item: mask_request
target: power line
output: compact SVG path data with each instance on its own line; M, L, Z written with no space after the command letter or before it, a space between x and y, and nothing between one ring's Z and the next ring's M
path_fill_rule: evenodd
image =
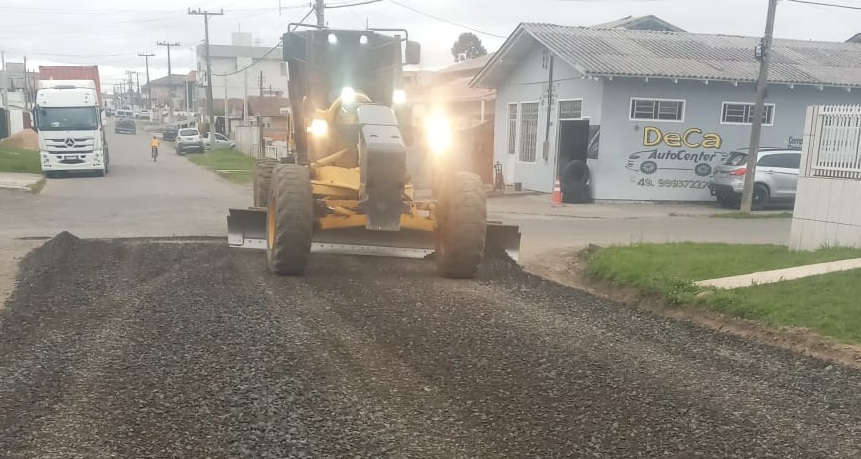
M805 0L786 0L795 3L812 5L830 7L846 9L853 10L861 10L861 7L857 6L844 5L838 4L820 2Z
M394 0L387 0L391 3L418 14L439 21L475 32L481 34L498 38L508 38L508 36L501 35L483 31L461 24L436 16L419 10Z
M325 8L328 9L346 8L377 3L384 1L382 0L364 0L366 1L361 1L353 3L342 4L330 5L326 5Z
M277 44L265 52L257 61L247 65L244 67L235 71L221 74L217 73L211 74L214 76L229 76L237 74L243 72L248 69L255 65L270 55L270 54L281 46L281 41L279 40L278 44Z

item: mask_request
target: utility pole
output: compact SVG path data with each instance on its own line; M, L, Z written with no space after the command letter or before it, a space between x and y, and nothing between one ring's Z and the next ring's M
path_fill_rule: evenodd
M757 92L753 115L749 149L748 151L747 166L741 204L741 212L746 214L752 211L752 198L755 181L755 174L764 113L764 104L767 94L767 78L771 57L771 50L777 3L778 0L769 0L767 19L765 34L760 44L756 49L755 56L761 62L757 84Z
M262 99L263 95L263 73L261 70L259 73L259 95Z
M129 101L129 105L133 108L134 104L134 89L133 80L132 76L134 72L130 70L126 70L125 72L128 78L126 83L127 93Z
M142 53L138 53L138 57L145 57L146 73L146 84L148 91L148 95L147 97L148 101L149 109L152 110L152 93L150 83L150 78L148 61L150 57L154 57L156 55L153 53L147 53L149 54Z
M205 34L205 49L207 88L206 86L207 108L209 120L209 136L211 145L215 145L214 132L214 113L212 87L211 56L210 50L209 27L209 20L210 16L223 15L223 9L216 13L199 9L193 11L190 7L187 14L192 15L200 15L204 16Z
M324 0L315 0L314 9L316 14L316 18L317 26L322 27L326 26L325 25L324 9L325 10Z
M135 74L137 90L137 95L138 105L142 105L142 97L140 85L140 77L139 79L140 73L138 72L134 72Z
M29 98L30 90L28 73L27 68L27 57L23 55L23 64L24 86L24 110L29 112Z
M176 47L180 46L180 42L162 42L160 41L156 44L159 46L164 46L167 48L168 68L168 82L167 80L168 88L168 108L169 112L168 117L168 121L170 124L173 120L173 84L172 77L171 58L170 51L171 47Z
M2 75L2 88L0 88L0 102L4 111L8 108L8 101L7 90L8 82L6 70L5 65L5 52L2 50L0 50L0 75Z

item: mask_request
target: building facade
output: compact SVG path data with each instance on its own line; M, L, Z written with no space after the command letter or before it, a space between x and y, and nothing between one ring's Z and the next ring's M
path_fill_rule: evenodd
M242 99L248 96L286 96L287 90L288 74L281 47L272 48L253 45L251 34L237 32L232 34L231 45L210 44L213 100L216 105L225 99ZM196 50L197 58L197 81L202 86L206 85L208 76L206 72L206 51L204 45L199 45Z
M711 201L707 185L713 170L731 151L748 147L759 62L752 57L757 38L619 29L608 29L523 23L472 81L473 86L497 90L493 160L502 164L507 183L521 183L523 188L548 193L571 161L584 161L589 167L591 197L602 200ZM807 105L861 102L861 44L776 40L761 142L763 146L800 147Z

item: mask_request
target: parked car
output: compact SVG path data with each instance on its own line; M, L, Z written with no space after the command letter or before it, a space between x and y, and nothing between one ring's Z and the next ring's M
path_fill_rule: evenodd
M778 148L764 148L759 151L755 174L755 179L752 198L752 209L761 210L771 202L780 201L794 201L796 195L801 156L801 152L797 150ZM712 195L716 197L719 204L725 207L734 206L740 203L744 185L748 153L747 148L742 150L732 151L724 162L716 167L709 186Z
M204 137L204 141L205 149L209 150L211 149L231 149L236 147L236 143L223 135L219 133L215 133L215 144L214 148L212 147L211 142L209 136Z
M198 130L191 128L184 128L178 130L175 143L175 149L177 153L181 155L188 151L193 151L203 153L204 151L204 143Z
M178 131L178 126L173 124L169 124L164 126L162 136L164 140L176 140L177 135Z
M115 118L115 133L121 133L136 134L136 124L133 118Z

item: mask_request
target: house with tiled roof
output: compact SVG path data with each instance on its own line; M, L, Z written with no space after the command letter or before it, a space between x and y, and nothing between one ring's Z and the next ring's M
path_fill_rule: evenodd
M562 187L588 192L591 198L602 200L689 201L712 200L707 185L715 167L733 150L748 147L759 65L754 53L760 38L657 30L638 30L639 25L611 23L590 27L521 23L471 81L469 86L495 92L494 161L502 164L506 183L520 183L524 189L551 192L557 178L563 179ZM808 105L855 104L861 102L861 44L850 42L824 42L776 39L773 46L761 146L795 148L800 145Z

